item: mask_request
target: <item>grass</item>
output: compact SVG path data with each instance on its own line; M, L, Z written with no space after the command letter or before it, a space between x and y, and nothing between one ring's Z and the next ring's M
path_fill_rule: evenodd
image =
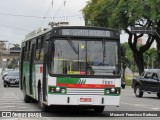
M126 86L131 86L132 85L132 81L133 75L131 74L126 74L125 76Z
M132 84L132 80L125 79L127 80L125 80L126 82L126 86L131 86Z

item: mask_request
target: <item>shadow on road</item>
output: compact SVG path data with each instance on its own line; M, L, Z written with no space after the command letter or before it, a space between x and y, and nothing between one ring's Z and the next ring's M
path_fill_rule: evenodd
M109 113L105 112L101 113L97 113L91 110L73 110L75 111L71 110L53 110L55 111L43 112L42 114L43 116L50 117L109 117Z
M159 97L154 96L156 97L143 97L141 98L150 99L155 99L160 100L160 99L157 98Z

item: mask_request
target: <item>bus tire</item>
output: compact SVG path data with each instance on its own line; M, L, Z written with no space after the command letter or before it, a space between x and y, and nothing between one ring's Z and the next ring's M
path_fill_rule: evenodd
M98 106L94 108L94 112L98 113L102 113L104 110L105 106Z
M24 101L26 103L30 103L31 102L31 98L27 95L26 90L26 85L24 80L23 85L23 89Z
M160 98L160 93L157 93L157 96L159 100Z
M120 86L123 88L121 89L125 89L125 85Z
M42 92L40 86L38 88L38 104L42 112L48 112L49 111L49 107L47 105L43 104L42 96Z

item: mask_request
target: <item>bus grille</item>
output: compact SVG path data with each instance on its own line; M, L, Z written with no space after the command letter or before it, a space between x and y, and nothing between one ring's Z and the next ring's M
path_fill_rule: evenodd
M104 95L104 89L81 89L71 88L67 88L67 94L70 95Z

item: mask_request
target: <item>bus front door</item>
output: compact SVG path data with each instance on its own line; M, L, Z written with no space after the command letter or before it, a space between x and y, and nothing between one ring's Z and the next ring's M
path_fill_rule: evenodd
M30 65L29 74L30 72L29 81L30 94L33 94L33 86L32 88L33 84L33 70L34 72L33 68L34 70L33 66L34 58L35 48L35 44L32 44L31 48L32 46L31 51Z

